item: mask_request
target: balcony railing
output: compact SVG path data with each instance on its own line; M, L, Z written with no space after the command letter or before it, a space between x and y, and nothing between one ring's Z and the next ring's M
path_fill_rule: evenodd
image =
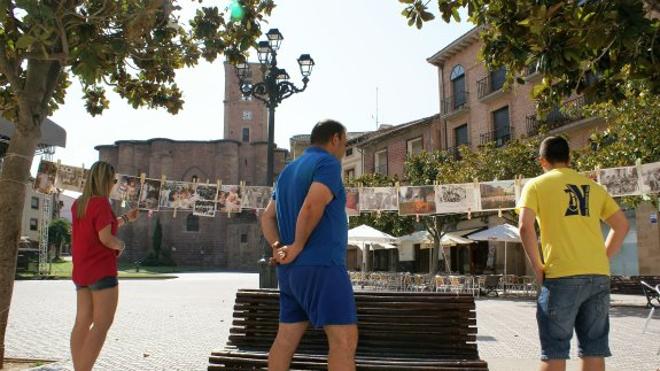
M461 110L469 108L469 93L465 92L464 94L456 96L451 96L446 98L442 100L441 105L441 113L444 115L448 115Z
M497 70L499 71L492 72L487 76L477 81L478 98L481 99L489 95L490 94L500 90L503 87L505 79L505 72L502 70Z
M508 131L493 131L484 133L480 135L480 141L481 145L484 145L493 142L495 143L496 147L500 147L505 145L513 139L513 128L509 127Z
M532 113L526 117L527 134L530 136L536 135L543 128L547 130L551 130L559 128L573 122L580 120L584 118L581 108L589 103L583 96L580 96L566 101L560 106L554 108L546 115L545 119L541 120L537 117L536 113Z

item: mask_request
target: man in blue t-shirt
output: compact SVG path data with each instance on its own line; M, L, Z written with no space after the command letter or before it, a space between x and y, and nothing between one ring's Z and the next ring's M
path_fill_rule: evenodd
M287 370L300 340L309 324L316 328L323 328L328 338L329 347L328 364L329 370L355 370L354 356L358 338L356 307L351 283L345 265L348 229L348 223L345 211L346 197L341 175L341 161L346 149L346 129L337 121L325 120L316 124L311 134L311 147L300 157L288 165L279 176L272 199L267 207L261 221L263 234L273 248L274 259L278 264L278 278L280 290L280 321L278 333L269 353L269 371Z

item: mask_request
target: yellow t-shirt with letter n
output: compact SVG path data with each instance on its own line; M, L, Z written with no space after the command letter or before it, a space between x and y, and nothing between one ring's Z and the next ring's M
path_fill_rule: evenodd
M552 170L528 182L523 189L518 208L528 208L534 211L540 226L543 257L546 278L554 278L581 275L609 275L610 271L600 221L607 219L619 210L619 206L601 185L569 168L561 168Z

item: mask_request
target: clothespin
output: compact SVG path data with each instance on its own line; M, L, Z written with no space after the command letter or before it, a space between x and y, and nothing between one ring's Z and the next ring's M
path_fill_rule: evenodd
M501 218L502 218L502 210L500 207L498 210L498 217Z
M173 211L173 219L175 219L177 215L177 207L175 207Z
M472 212L471 208L468 208L468 215L467 219L470 220L472 219Z
M419 223L420 222L420 218L419 214L416 214L416 222Z

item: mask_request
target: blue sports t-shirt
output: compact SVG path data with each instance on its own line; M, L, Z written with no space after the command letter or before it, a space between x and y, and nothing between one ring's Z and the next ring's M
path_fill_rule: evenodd
M334 196L333 200L327 205L319 222L311 234L303 250L289 266L332 265L345 265L348 229L348 221L345 211L346 197L341 175L341 164L339 160L326 151L318 147L309 147L303 155L285 167L278 179L273 196L277 203L276 211L281 243L288 246L294 242L296 224L299 213L312 183L319 182L327 186Z

